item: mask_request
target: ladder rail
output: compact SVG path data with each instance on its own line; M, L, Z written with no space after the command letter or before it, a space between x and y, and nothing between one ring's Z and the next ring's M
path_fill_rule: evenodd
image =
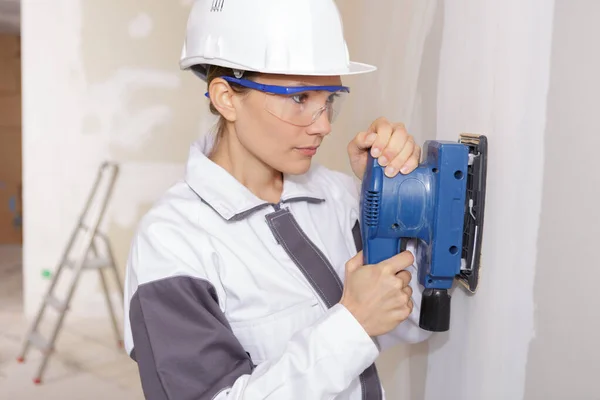
M91 254L98 259L99 254L95 240L100 239L105 242L109 262L105 265L99 265L98 269L102 286L109 309L110 318L120 346L122 345L114 311L104 274L103 269L109 266L114 272L118 287L122 292L123 288L116 266L113 253L107 236L100 231L100 226L104 218L119 172L118 164L104 162L100 167L90 193L85 202L84 210L80 215L76 226L69 238L67 245L61 256L60 262L32 324L28 330L18 360L22 363L32 344L37 346L43 353L43 358L38 367L34 383L41 383L41 378L46 368L55 343L63 324L68 309L76 290L81 275ZM59 313L58 319L55 324L49 339L45 340L38 331L40 323L48 306L53 306ZM53 294L62 271L68 263L74 271L64 302L59 300ZM101 199L99 209L88 225L84 224L92 204L97 197L99 188L109 168L113 168L108 173L108 183L104 195ZM80 252L72 264L69 260L69 256L80 230L83 230L84 236Z
M102 180L103 175L105 169L111 167L115 168L118 173L118 165L107 162L103 162L100 167L97 173L94 184L93 183L92 190L87 197L83 211L80 216L79 223L83 224L82 216L87 214L92 203L96 195L98 189ZM116 179L116 172L113 177ZM110 191L109 196L110 198Z
M99 186L101 182L102 172L106 165L106 162L99 168L92 190L86 200L83 212L79 215L76 226L71 232L67 244L60 257L60 260L57 265L52 279L47 287L43 298L34 318L33 322L28 329L25 338L23 345L18 357L18 360L22 362L30 347L31 343L29 339L36 331L46 311L46 299L51 297L59 280L59 278L68 259L79 233L79 229L84 228L83 220L88 211Z
M102 268L99 268L98 271L101 283L103 290L106 303L108 309L114 332L116 337L117 342L121 346L121 341L120 334L116 318L111 300L107 282ZM97 258L99 253L96 247L95 242L92 245L92 251ZM113 265L113 261L110 261L111 268Z
M124 304L124 299L123 295L124 291L123 284L121 278L117 269L116 263L113 251L108 238L106 235L100 235L100 238L105 242L105 246L110 262L111 268L113 272L115 281L121 294L120 298L123 306Z

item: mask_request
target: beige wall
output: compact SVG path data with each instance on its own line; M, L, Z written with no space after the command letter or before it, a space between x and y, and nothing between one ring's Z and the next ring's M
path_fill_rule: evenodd
M431 73L437 74L437 70L420 71L421 59L432 55L424 54L424 45L431 30L435 36L438 27L433 26L436 10L435 1L429 0L366 1L362 0L346 0L336 2L341 11L350 53L353 60L377 65L378 70L370 74L346 77L343 82L351 87L351 96L344 104L344 108L339 120L333 128L333 132L326 140L317 160L331 167L350 173L345 148L348 142L357 132L367 129L371 122L380 116L384 116L393 121L403 121L419 142L435 137L435 122L423 115L435 110L435 102L430 95L430 89L436 78Z
M120 163L121 170L106 220L106 226L121 269L124 265L133 231L139 218L174 180L181 176L189 145L212 121L207 115L202 83L191 75L179 71L178 63L189 6L187 1L166 2L161 0L139 2L132 0L73 1L63 0L47 2L24 0L22 6L23 28L23 118L24 207L26 215L24 233L25 304L28 316L35 312L48 281L42 278L41 270L54 268L81 211L100 164L107 159ZM106 312L96 275L91 273L78 288L71 315L104 316ZM114 299L119 302L122 294L115 290Z
M600 179L597 168L597 152L600 147L600 131L598 124L600 81L600 24L600 3L593 1L562 1L556 2L548 99L548 115L544 148L545 156L543 197L534 293L536 306L535 322L536 332L529 349L525 398L529 400L555 399L592 400L600 399L600 387L597 380L600 357L600 298L595 290L600 278L600 262L598 258L598 242L600 238Z

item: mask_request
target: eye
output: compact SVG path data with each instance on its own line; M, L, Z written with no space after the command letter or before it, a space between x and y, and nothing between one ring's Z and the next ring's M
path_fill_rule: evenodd
M327 101L329 104L333 104L338 97L339 99L340 95L338 93L334 93L329 96Z
M298 103L299 104L304 104L308 99L308 95L305 93L299 93L301 94L297 94L290 96L294 102Z

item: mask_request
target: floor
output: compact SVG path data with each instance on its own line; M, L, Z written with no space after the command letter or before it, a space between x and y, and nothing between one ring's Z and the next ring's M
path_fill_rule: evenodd
M18 363L17 359L28 324L23 315L21 249L17 246L0 245L0 399L17 399L22 400L33 399L90 400L103 399L118 400L122 399L135 400L144 398L140 387L137 366L116 344L109 321L85 320L74 320L66 317L61 333L55 345L56 350L51 357L40 385L33 384L33 379L42 356L36 349L31 349L25 363Z

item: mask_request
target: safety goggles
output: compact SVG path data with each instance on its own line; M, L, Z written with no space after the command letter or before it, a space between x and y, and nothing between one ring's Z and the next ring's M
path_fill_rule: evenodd
M281 120L294 125L303 127L310 126L325 112L330 123L334 122L340 110L344 100L350 92L349 88L345 86L282 86L261 84L250 80L226 76L222 76L223 80L265 93L265 110ZM210 97L207 91L206 96Z

